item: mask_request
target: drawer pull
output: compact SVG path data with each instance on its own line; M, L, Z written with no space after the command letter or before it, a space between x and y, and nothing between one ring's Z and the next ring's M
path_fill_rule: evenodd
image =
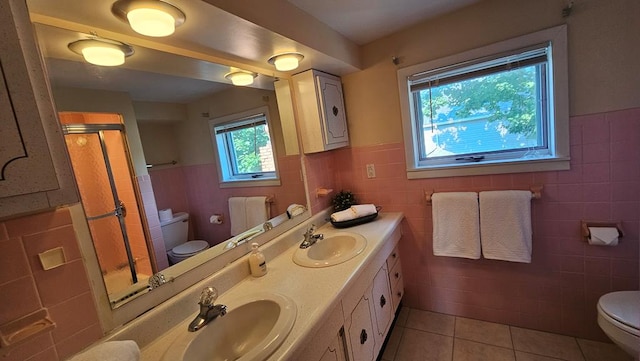
M386 300L384 296L385 295L381 295L380 300L380 306L381 308L385 306L386 304Z
M360 342L362 346L365 342L366 342L368 337L367 333L365 329L362 329L360 336Z

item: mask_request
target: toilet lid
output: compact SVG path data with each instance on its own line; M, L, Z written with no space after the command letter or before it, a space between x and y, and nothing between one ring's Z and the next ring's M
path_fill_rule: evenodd
M209 246L208 242L201 240L195 240L193 241L189 241L183 244L177 246L172 249L172 251L174 254L179 256L190 255L200 252L208 248Z
M604 312L615 320L635 329L640 329L640 291L621 291L603 295L599 301L599 305Z

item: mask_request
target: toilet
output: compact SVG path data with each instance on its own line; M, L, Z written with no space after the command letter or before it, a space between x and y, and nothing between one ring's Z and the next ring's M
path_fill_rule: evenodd
M626 352L638 360L640 351L640 291L620 291L606 294L601 297L598 302L598 324L607 336L616 344Z
M201 240L196 240L188 241L188 213L183 212L173 213L173 217L160 223L168 258L171 265L175 264L195 255L209 248L208 242Z

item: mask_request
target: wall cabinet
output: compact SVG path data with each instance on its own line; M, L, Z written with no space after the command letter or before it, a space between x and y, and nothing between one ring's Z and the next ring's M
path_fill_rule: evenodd
M304 153L313 153L349 146L349 140L342 87L340 78L335 76L312 69L292 76L292 80L303 148Z
M0 218L51 208L64 204L75 203L78 199L61 131L55 112L40 55L37 48L27 10L24 0L0 1L0 114L1 118L0 129Z

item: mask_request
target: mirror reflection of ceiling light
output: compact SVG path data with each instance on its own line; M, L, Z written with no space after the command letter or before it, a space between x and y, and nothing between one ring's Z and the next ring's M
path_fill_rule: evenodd
M277 71L287 71L296 69L299 65L299 62L305 57L301 54L296 52L289 52L287 53L277 54L269 58L268 62L276 67Z
M225 78L231 81L233 85L238 86L247 86L253 84L254 79L258 74L252 72L242 71L234 71L227 74L226 73Z
M125 58L132 55L134 51L132 47L126 44L117 41L106 39L96 39L85 39L76 41L68 44L69 49L78 54L83 56L86 61L92 64L102 66L116 66L121 65L125 62Z
M117 0L112 7L112 13L121 20L128 23L133 30L143 35L154 37L162 37L170 35L174 33L176 27L182 25L185 20L185 14L178 8L170 4L160 0Z

